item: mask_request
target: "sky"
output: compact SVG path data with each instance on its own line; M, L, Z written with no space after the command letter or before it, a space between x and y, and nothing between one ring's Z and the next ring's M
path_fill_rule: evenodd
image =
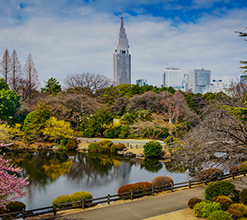
M42 86L49 78L54 77L63 85L63 80L67 75L75 73L97 73L102 74L113 80L113 54L120 26L121 10L123 8L123 17L130 48L132 83L135 83L137 79L147 79L147 83L156 86L162 86L163 73L168 64L170 68L181 68L183 74L188 73L189 70L203 68L211 71L212 79L221 79L225 77L230 77L235 81L241 74L239 60L247 60L247 44L243 38L238 37L235 31L246 31L247 21L247 0L133 0L0 0L0 59L3 55L4 51L7 47L10 53L15 49L22 65L26 62L28 54L31 53Z

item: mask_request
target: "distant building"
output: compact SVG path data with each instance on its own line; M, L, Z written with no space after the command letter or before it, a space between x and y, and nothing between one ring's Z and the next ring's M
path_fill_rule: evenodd
M181 91L186 92L188 91L189 75L190 74L184 74L184 76L182 80L182 86Z
M163 75L163 86L166 87L172 87L177 90L177 89L181 89L182 87L182 73L181 68L166 68Z
M240 82L246 85L247 85L247 75L245 74L244 76L244 74L240 76Z
M212 93L216 93L223 92L227 94L228 94L228 91L227 90L232 82L232 78L231 80L230 77L225 77L221 80L212 80L212 83L209 85L207 85L203 88L202 93L203 94L210 92Z
M137 81L136 79L136 84L140 85L138 86L143 86L147 84L147 79L138 79Z
M201 69L194 69L189 71L189 78L188 89L191 89L192 92L196 94L197 93L201 93L202 95L203 89L206 87L204 86L210 85L211 81L211 71L209 70L204 70L203 68Z
M131 56L129 53L129 47L128 42L127 35L125 32L124 23L122 15L121 14L120 28L115 48L115 52L113 56L113 80L115 84L119 85L124 83L131 84Z

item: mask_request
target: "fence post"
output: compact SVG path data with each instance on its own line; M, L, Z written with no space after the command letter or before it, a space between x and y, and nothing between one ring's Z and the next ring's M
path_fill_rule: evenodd
M191 188L191 180L189 180L189 188Z
M110 205L110 194L108 194L107 199L108 201L108 205Z
M133 190L131 188L131 200L133 200Z
M138 147L136 143L136 145L136 150Z
M232 176L232 178L235 179L235 175L234 177L235 173L233 171Z
M24 220L25 218L25 208L23 208L22 211L22 216Z
M175 191L173 189L173 183L171 183L171 192Z
M152 191L152 196L154 196L154 186L151 187Z
M56 215L56 203L54 203L53 208L54 215Z
M81 203L82 201L82 209L86 208L85 207L85 199L83 197Z
M244 177L246 174L246 169L244 169Z

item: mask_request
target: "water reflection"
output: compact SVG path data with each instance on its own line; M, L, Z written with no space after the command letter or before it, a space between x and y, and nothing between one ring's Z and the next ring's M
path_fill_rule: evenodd
M27 196L21 200L26 204L28 209L51 205L52 201L59 195L71 194L74 192L83 190L91 193L94 198L104 196L108 194L116 194L119 187L125 184L134 183L140 181L149 181L154 177L158 175L167 175L172 177L175 182L182 182L187 179L188 175L185 170L176 170L176 173L172 173L167 166L165 167L162 161L155 159L148 159L142 160L135 158L131 159L127 159L121 156L114 154L92 153L62 152L44 151L40 151L36 152L6 152L6 158L12 159L13 163L23 168L23 170L20 175L24 177L29 176L30 182L27 188ZM182 171L184 174L178 173Z

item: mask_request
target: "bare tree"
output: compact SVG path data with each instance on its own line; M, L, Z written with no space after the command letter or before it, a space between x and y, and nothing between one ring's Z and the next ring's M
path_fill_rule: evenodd
M8 49L6 48L2 59L1 66L1 71L4 77L6 83L8 83L8 80L9 74L12 68L11 61L11 59L9 55Z
M72 88L77 89L75 88L82 87L80 88L86 87L90 88L92 93L94 93L96 90L109 87L112 83L111 80L104 76L104 75L92 73L82 73L80 74L73 74L67 75L65 79L64 78L64 83L68 88Z
M34 63L32 59L31 53L30 53L27 58L27 60L24 66L23 72L24 74L25 79L28 80L28 94L29 98L31 98L31 94L33 90L37 89L39 85L38 74L38 73L35 67Z
M13 52L11 56L12 72L11 70L10 78L10 82L9 84L11 89L15 91L17 91L18 83L18 82L21 78L22 72L22 68L18 58L17 54L15 50L13 50Z

